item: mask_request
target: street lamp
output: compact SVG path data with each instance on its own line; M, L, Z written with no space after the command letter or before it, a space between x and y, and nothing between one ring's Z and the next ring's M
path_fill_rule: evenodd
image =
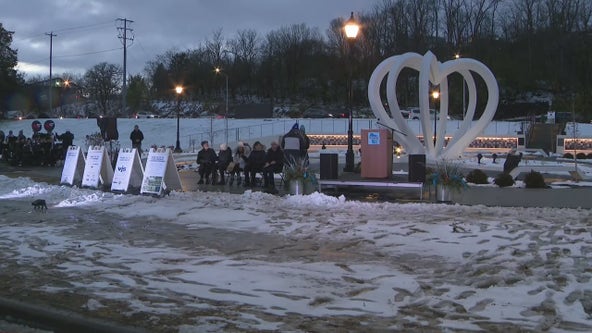
M184 89L183 86L179 85L175 87L175 91L177 95L177 113L176 111L177 118L176 139L176 145L174 151L176 153L181 153L182 151L180 144L179 122L180 120L180 99Z
M353 102L353 58L352 54L353 54L354 43L360 30L360 26L354 18L354 13L351 11L351 16L345 23L344 30L349 46L350 69L349 78L348 105L349 109L348 122L348 148L346 154L346 164L344 170L346 172L353 172L354 170L353 134L353 110L352 106Z
M434 100L434 108L435 106L434 115L434 139L433 137L434 148L436 147L437 129L437 122L438 108L439 110L438 103L437 105L440 96L440 92L438 90L434 90L432 93L432 97Z
M228 95L229 91L228 84L229 79L228 75L224 72L218 67L215 70L216 74L221 74L225 76L225 89L226 87L225 96L225 134L226 142L228 142L228 105L229 107L228 100Z

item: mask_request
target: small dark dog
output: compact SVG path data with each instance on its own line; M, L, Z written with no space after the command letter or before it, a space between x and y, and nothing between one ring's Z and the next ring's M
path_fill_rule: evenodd
M37 199L32 202L32 204L35 210L38 210L45 211L48 209L46 203L46 201L42 199Z

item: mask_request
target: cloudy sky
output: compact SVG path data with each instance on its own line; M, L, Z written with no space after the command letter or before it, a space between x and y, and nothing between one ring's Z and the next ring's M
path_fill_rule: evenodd
M103 61L122 64L123 52L117 29L121 24L116 18L127 18L134 21L131 25L134 37L133 45L128 48L128 74L142 73L146 62L172 48L183 49L196 47L212 36L214 31L222 27L225 38L231 38L236 31L243 29L255 29L263 35L269 31L287 25L302 23L318 28L324 33L332 19L339 17L348 18L350 11L360 12L369 11L378 0L144 0L0 0L0 21L8 31L15 31L13 47L18 49L19 69L29 75L49 75L49 37L45 34L53 31L57 35L53 40L53 72L57 75L65 72L82 73L95 64Z

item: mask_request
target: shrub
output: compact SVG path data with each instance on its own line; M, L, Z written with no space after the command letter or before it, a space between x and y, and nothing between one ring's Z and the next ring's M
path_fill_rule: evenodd
M524 181L526 188L547 188L547 186L544 180L544 178L540 172L532 171L526 175Z
M579 152L581 153L577 153L576 158L579 159L586 159L587 157L585 153Z
M592 159L592 153L588 153L587 155L587 159Z
M488 184L488 179L486 174L482 171L478 169L473 170L467 174L466 179L467 182L477 184Z
M514 185L515 182L513 178L510 174L506 173L501 173L494 179L494 183L500 187L506 187Z
M569 153L564 153L563 158L569 159L573 159L574 158L573 154Z

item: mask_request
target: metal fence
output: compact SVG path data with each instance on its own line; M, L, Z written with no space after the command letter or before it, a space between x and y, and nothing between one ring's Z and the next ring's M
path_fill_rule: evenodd
M195 152L200 149L200 143L205 140L209 141L211 146L215 144L226 143L235 143L239 141L250 141L266 137L281 136L288 132L296 122L297 123L304 126L307 133L340 134L347 134L348 124L348 119L283 119L279 120L274 120L264 121L260 124L238 127L223 129L211 127L209 131L183 136L181 140L188 143L188 151ZM353 129L354 133L358 133L362 129L372 129L378 127L375 119L354 119L353 124Z

